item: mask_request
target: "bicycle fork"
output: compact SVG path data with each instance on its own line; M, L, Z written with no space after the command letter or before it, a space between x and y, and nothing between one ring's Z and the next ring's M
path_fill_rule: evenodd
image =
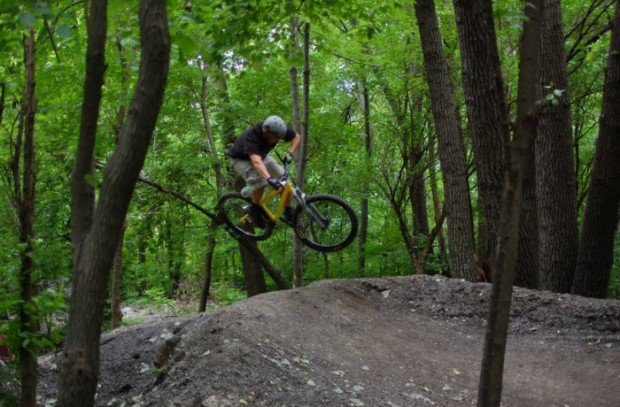
M328 218L322 215L318 209L312 204L308 205L306 201L306 194L301 191L298 187L295 187L293 193L294 198L310 216L321 228L325 230L329 225L330 222Z

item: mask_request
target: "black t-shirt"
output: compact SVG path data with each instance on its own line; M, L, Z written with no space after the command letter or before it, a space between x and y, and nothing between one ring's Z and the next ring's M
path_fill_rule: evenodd
M232 147L228 150L227 155L233 158L242 159L249 159L249 154L258 154L263 158L277 145L268 143L263 136L262 123L256 125L247 129L241 136L236 139ZM296 132L291 128L287 126L287 130L284 139L286 141L291 141L296 136Z

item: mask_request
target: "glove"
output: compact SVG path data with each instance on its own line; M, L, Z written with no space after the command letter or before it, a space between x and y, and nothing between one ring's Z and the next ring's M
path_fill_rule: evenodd
M278 189L283 188L283 185L281 181L272 177L269 177L267 181L270 186L277 190Z
M294 160L294 159L293 155L289 152L287 152L284 157L283 159L283 163L286 164L292 163Z

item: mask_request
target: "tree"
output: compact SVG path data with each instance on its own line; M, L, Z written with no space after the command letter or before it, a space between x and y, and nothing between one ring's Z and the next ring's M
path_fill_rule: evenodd
M618 222L620 194L620 145L618 138L620 131L620 40L620 3L616 2L615 18L612 30L603 95L603 99L599 125L599 135L597 141L593 168L590 180L589 194L585 212L576 270L572 288L573 293L590 297L605 298L608 289L613 259L613 249L614 235Z
M536 97L537 100L546 99L555 102L545 104L541 110L538 122L538 131L535 146L536 186L539 238L539 264L541 279L541 288L557 292L569 292L572 287L578 244L577 210L576 205L576 183L574 171L574 161L571 147L572 143L571 117L568 90L561 9L559 0L544 0L542 5L540 42L539 49L540 66Z
M456 19L461 55L461 67L468 118L468 127L473 147L474 161L476 169L478 192L481 199L485 221L487 228L486 241L480 244L484 249L480 260L491 269L496 246L499 226L499 212L506 165L505 150L508 139L508 118L503 92L503 82L497 48L491 0L454 0Z
M222 164L217 150L217 146L210 122L210 115L207 97L207 93L209 76L208 77L206 63L203 57L198 58L198 65L200 69L202 78L201 83L200 102L203 124L205 131L205 138L206 152L213 160L213 164L216 180L216 195L218 199L221 196L224 186L225 179L222 171ZM207 247L205 255L205 273L201 293L201 297L199 305L199 312L204 312L206 309L206 304L209 293L211 282L213 263L213 257L215 252L216 242L216 232L218 225L214 219L209 226L207 241Z
M122 301L121 291L123 271L122 257L124 242L124 236L126 228L126 224L124 224L122 234L116 249L113 265L111 297L111 323L113 328L119 328L122 322L121 299ZM129 68L127 60L124 54L124 48L122 39L120 34L116 33L115 38L115 42L120 58L121 76L122 98L123 102L127 97L127 91L130 79ZM119 107L116 116L116 120L113 125L113 129L115 137L115 145L118 141L126 113L126 105L123 103Z
M494 264L488 321L486 329L478 392L478 407L499 407L501 402L503 375L503 370L512 294L516 271L523 178L532 141L535 131L537 113L533 107L528 113L522 125L530 128L518 135L512 143L511 150L511 164L507 174L506 183L502 198L500 221L498 248Z
M369 223L369 217L368 206L369 202L368 197L369 187L367 184L365 193L361 200L360 226L358 239L359 243L359 275L363 277L366 261L366 246ZM372 156L372 129L370 115L370 100L368 86L366 78L362 79L362 92L361 99L364 119L365 149L365 158L370 164Z
M521 137L534 140L536 135L525 135L526 131L535 131L534 127L526 125L527 114L534 107L536 99L536 83L539 66L538 49L540 41L540 16L542 0L534 0L525 5L524 13L525 17L520 41L517 106L517 114L515 126L515 138ZM538 268L538 238L535 181L534 144L532 141L528 154L523 175L522 205L519 232L517 271L515 285L530 288L538 288L539 283Z
M65 345L61 356L58 401L62 406L93 405L99 366L99 342L106 289L115 250L133 191L144 161L162 101L168 72L170 45L165 0L143 1L139 5L142 55L136 88L117 146L106 167L97 205L90 227L82 229L84 233L75 251L74 278ZM91 23L105 21L106 1L92 1ZM93 158L78 148L78 155L83 154L86 162ZM85 87L85 93L97 90Z
M35 144L34 140L36 107L37 103L35 92L35 33L34 28L30 27L23 39L24 61L26 81L22 102L21 120L23 120L23 146L21 137L17 139L16 153L13 168L15 195L15 203L17 208L19 223L19 241L22 246L21 251L20 283L21 299L19 307L19 326L20 334L19 355L21 379L21 406L36 406L37 361L33 346L33 337L38 329L38 324L32 308L32 301L37 289L33 282L33 273L35 266L33 259L33 253L35 197L36 182L35 177ZM23 150L22 191L19 186L19 152Z
M475 277L474 258L475 250L471 206L465 161L465 154L460 136L454 99L448 73L448 68L443 49L435 7L432 0L416 0L415 11L424 57L426 76L429 88L432 109L439 145L439 152L445 192L445 203L448 225L448 242L452 276L474 281Z

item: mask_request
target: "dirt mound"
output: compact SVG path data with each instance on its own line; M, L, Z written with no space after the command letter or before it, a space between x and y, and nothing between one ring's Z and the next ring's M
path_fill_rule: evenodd
M107 333L102 337L102 367L97 405L261 406L461 406L475 404L479 369L490 285L426 276L413 276L386 279L332 280L318 282L307 287L257 296L213 314L164 321ZM519 289L515 291L506 364L503 406L620 406L620 302L588 299L572 296ZM56 369L53 355L45 358L40 388L43 401L54 398Z

